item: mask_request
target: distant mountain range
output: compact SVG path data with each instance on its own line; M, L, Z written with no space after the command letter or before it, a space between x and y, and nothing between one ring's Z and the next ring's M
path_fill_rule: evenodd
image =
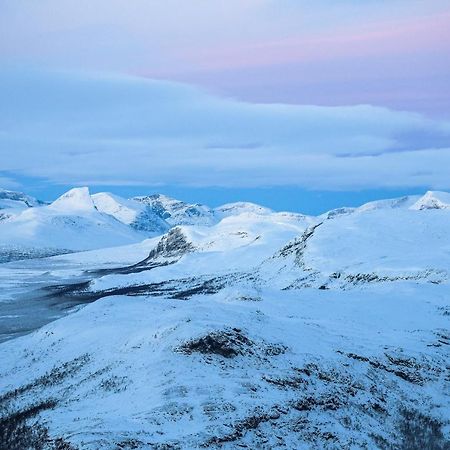
M50 204L46 203L20 192L0 190L0 261L4 261L32 257L47 256L76 251L88 250L105 247L139 242L146 238L165 233L172 227L180 225L213 226L226 217L248 214L261 216L288 217L294 220L302 220L305 216L294 213L278 213L256 204L243 202L233 203L214 208L199 204L190 204L159 194L126 199L110 193L98 193L91 196L87 187L72 189ZM357 208L340 208L328 212L319 217L328 218L365 211L392 208L416 210L450 208L450 194L443 192L429 192L422 196L410 196L396 199L371 202Z
M146 238L162 234L174 226L185 225L211 226L228 216L245 213L260 214L274 214L271 210L249 203L239 203L226 205L213 209L203 205L186 203L160 194L126 199L110 193L98 193L91 196L87 187L72 189L51 203L47 204L23 193L4 190L0 190L0 261L48 256L76 251L87 250L139 242ZM299 216L292 213L292 217Z

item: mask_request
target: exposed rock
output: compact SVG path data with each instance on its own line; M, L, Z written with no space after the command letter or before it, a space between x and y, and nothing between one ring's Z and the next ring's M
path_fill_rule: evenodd
M248 353L253 353L252 348L254 343L243 334L242 330L235 328L218 331L214 331L204 336L194 339L183 344L177 348L177 351L187 354L197 353L219 355L227 358L231 358Z
M149 255L142 263L145 263L161 257L168 258L180 257L194 250L193 244L189 242L180 228L178 227L172 229L165 235L161 239L157 245L157 247L151 251Z

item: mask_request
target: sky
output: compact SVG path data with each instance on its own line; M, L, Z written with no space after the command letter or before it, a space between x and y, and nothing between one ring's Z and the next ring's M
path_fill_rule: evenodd
M377 198L422 192L428 189L450 190L450 5L449 0L224 0L132 0L0 0L0 185L50 200L72 186L89 185L94 192L108 190L124 196L161 192L181 198L215 205L236 200L252 201L276 208L316 213L342 205L352 206Z

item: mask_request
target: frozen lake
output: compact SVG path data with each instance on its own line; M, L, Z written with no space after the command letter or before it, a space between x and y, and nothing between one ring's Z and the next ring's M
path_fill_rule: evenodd
M50 259L18 261L0 265L0 342L28 333L44 325L69 313L77 304L72 301L48 297L43 289L48 286L68 282L64 276L60 277L54 275L54 271L72 271L77 268L68 262ZM80 279L84 278L79 274Z
M151 239L140 244L101 250L69 254L46 258L22 260L0 264L0 342L8 340L31 332L52 321L64 316L77 309L80 304L79 300L63 297L49 296L46 287L65 284L82 282L93 277L85 272L133 264L147 256L149 249L154 244Z

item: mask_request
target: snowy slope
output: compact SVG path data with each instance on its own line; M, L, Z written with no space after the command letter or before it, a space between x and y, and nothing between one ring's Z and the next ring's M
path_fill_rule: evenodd
M275 223L279 219L281 222L288 221L304 223L312 218L302 214L289 212L276 212L266 207L256 204L248 202L234 202L236 203L231 203L220 206L214 209L215 216L220 220L228 217L237 216L258 218L258 216L270 216Z
M380 441L399 449L407 438L405 428L434 441L443 447L416 448L446 448L438 424L445 422L450 410L445 367L449 337L445 330L449 319L441 313L446 304L446 290L441 286L418 287L412 284L401 288L369 289L362 298L358 291L285 291L259 290L257 296L243 296L232 290L224 290L216 294L195 295L184 301L168 297L118 296L104 298L65 318L49 324L33 334L1 345L0 390L10 411L29 411L32 405L40 413L31 422L35 431L40 426L48 427L51 438L62 438L79 449L122 448L152 449L157 448L290 448L302 449L379 448Z
M274 212L270 209L253 203L247 202L234 202L236 203L231 203L220 206L215 209L216 214L221 217L227 217L233 215L239 215L244 213L251 214L255 214L266 215Z
M349 214L339 215L319 222L317 226L311 228L303 235L290 242L279 252L263 264L261 269L263 274L281 287L294 286L313 286L325 288L336 286L345 288L370 283L410 280L439 283L448 280L450 275L450 241L448 231L450 220L450 210L432 210L425 213L407 208L388 208L361 208Z
M87 187L83 187L79 188L74 188L65 193L58 198L48 206L48 209L54 211L62 213L92 213L96 211L96 209Z
M384 209L405 209L410 207L418 200L419 196L417 195L407 196L398 198L382 200L374 201L365 204L357 208L357 212L370 211Z
M337 217L337 216L351 214L360 212L377 210L386 209L403 209L412 208L415 203L419 200L420 196L419 195L406 196L398 198L387 199L374 201L366 203L358 207L343 207L332 210L325 213L320 216L321 218L326 219Z
M91 196L98 211L111 215L121 222L130 226L138 230L156 234L161 234L166 231L170 227L166 221L152 211L152 209L143 203L131 199L129 200L110 193L98 193Z
M303 232L312 223L316 220L305 216L303 222L289 216L240 214L242 215L227 217L214 226L179 226L173 229L165 236L161 238L161 244L146 262L153 270L140 270L136 273L131 273L119 276L114 274L93 280L90 288L94 291L99 291L132 285L162 282L166 280L184 280L179 283L183 284L189 279L195 284L202 282L203 278L228 277L234 277L242 272L246 274L269 257L286 242Z

